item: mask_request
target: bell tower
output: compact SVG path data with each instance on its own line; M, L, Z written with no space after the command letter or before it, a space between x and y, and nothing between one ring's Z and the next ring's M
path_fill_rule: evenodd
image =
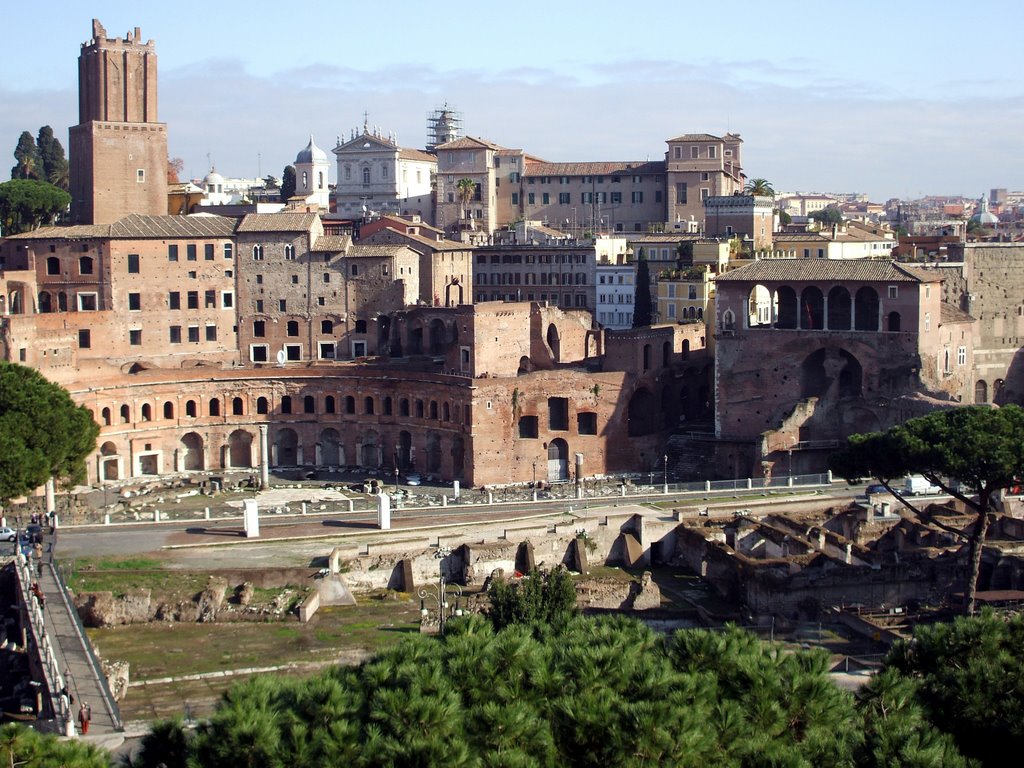
M167 142L166 125L157 121L157 58L154 41L143 42L138 26L124 38L108 38L102 23L93 19L92 40L82 44L79 60L79 124L70 129L70 189L72 197L72 218L75 223L95 224L110 223L132 213L147 215L167 215Z

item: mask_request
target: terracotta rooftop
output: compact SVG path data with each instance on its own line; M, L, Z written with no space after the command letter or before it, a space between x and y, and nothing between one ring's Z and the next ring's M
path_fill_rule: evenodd
M10 236L10 239L75 239L108 238L120 239L137 238L175 238L230 237L234 232L236 219L207 214L199 214L184 216L147 216L132 214L111 224L91 225L78 225L66 227L46 227L30 232Z
M922 278L900 265L889 260L875 259L842 260L836 259L767 259L756 261L718 276L715 282L816 282L839 281L874 282L922 282Z
M717 142L725 140L721 137L699 132L698 134L684 134L668 140L670 142L689 142L700 141L702 142L711 141ZM730 137L734 139L739 137Z
M527 177L550 176L581 176L665 174L665 163L661 161L624 161L622 162L570 162L558 163L538 162L528 164L523 175Z
M309 231L318 217L313 213L273 213L271 214L251 214L244 217L237 227L237 232L274 232Z
M961 310L953 305L943 301L940 306L940 324L958 323L967 322L973 322L975 318L967 313Z
M483 139L472 137L460 137L459 139L440 145L434 151L454 149L473 149L481 147L494 150L500 150L505 148Z
M406 149L404 148L399 150L399 158L402 159L427 162L436 163L437 159L435 155L418 149Z
M345 255L350 258L385 258L395 256L408 248L402 245L382 244L361 244L354 245Z
M342 253L348 250L351 244L351 238L347 235L325 235L317 238L316 242L311 250L314 252L319 252Z
M431 250L438 251L469 250L471 247L463 243L447 239L439 239L418 234L411 233L392 227L385 227L385 231L387 231L416 243L426 246Z

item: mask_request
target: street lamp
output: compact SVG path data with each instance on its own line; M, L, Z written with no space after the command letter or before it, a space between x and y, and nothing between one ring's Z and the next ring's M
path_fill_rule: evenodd
M443 635L445 631L445 626L448 619L453 616L463 616L463 611L459 603L463 591L458 584L449 584L440 572L438 582L418 591L421 602L421 620L426 620L431 613L426 604L429 599L435 605L438 619L439 633ZM454 598L454 602L450 602L450 598Z
M666 453L663 457L663 492L666 496L668 494L667 471L667 467L668 457Z

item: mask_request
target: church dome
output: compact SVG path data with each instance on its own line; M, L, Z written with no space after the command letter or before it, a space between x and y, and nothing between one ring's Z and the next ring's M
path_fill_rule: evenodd
M989 210L988 201L983 195L979 202L979 212L970 218L983 225L995 225L999 223L999 218Z
M208 187L212 185L224 185L224 177L215 171L212 167L210 171L203 179L203 185Z
M308 146L297 154L294 164L302 164L325 163L329 161L325 151L316 146L311 135Z

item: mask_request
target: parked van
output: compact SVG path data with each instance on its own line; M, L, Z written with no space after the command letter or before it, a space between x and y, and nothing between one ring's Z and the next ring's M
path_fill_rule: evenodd
M920 475L910 475L905 480L904 489L904 494L910 496L938 494L942 492L941 488L930 483L927 479Z

